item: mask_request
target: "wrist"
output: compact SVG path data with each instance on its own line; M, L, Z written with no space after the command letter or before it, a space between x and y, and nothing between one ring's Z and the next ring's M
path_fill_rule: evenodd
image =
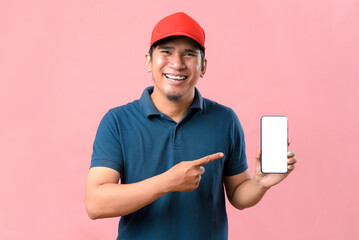
M159 175L158 176L160 180L161 188L162 192L165 194L172 192L173 192L172 188L172 184L169 182L171 182L167 173L165 172Z

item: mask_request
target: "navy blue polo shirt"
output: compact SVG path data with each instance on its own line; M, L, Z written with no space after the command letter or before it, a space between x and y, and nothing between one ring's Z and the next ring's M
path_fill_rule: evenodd
M118 229L118 239L124 240L131 239L151 240L172 239L220 240L228 238L228 228L223 181L223 176L231 176L241 173L247 169L244 136L242 128L236 114L229 108L202 97L196 88L194 101L181 121L177 123L167 116L156 109L150 97L153 87L145 89L140 99L122 106L111 109L104 116L99 126L94 143L91 167L103 166L111 168L119 172L121 176L121 184L135 183L162 173L166 171L181 161L195 160L214 153L223 152L225 157L205 165L205 172L202 176L199 186L196 190L188 192L172 192L161 197L154 202L131 214L121 217Z

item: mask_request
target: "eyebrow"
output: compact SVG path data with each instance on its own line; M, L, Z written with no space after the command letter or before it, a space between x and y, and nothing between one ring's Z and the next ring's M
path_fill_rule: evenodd
M196 52L197 54L197 51L193 49L185 49L185 52L190 52L195 54Z
M173 46L169 46L163 45L165 46L158 46L158 49L174 49L174 47Z
M168 45L161 45L163 46L158 46L158 49L163 50L172 49L170 50L176 49L172 46ZM190 52L195 54L196 52L197 54L197 50L193 49L184 49L184 52Z

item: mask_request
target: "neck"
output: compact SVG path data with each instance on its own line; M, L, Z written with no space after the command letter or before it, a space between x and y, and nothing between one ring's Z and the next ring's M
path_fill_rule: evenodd
M183 96L177 100L173 101L169 101L167 97L157 92L155 87L154 90L152 94L151 95L151 99L157 109L168 116L173 120L176 122L178 122L185 116L186 112L191 105L192 105L194 99L194 95L195 91L193 89L193 93L189 94L189 96Z

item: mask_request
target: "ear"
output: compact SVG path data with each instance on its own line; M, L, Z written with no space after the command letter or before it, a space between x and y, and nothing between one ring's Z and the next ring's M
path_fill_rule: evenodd
M145 56L146 62L147 71L150 72L152 71L152 61L151 57L149 53L148 52Z
M206 71L207 67L207 60L205 57L203 65L201 68L201 72L200 76L202 79Z

